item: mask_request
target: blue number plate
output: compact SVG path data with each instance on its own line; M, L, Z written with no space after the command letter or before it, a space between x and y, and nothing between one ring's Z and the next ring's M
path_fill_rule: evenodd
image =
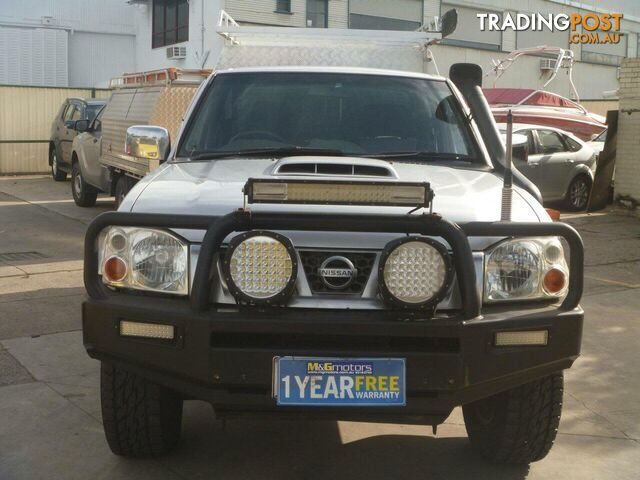
M275 357L273 363L274 381L273 392L278 405L319 406L402 406L406 405L405 386L405 359L391 358L323 358L301 357Z

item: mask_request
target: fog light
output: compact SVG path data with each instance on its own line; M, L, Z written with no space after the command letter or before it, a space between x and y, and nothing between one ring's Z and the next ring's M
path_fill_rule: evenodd
M175 335L175 327L172 325L166 325L128 321L120 321L120 335L126 336L161 339L173 339Z
M515 331L497 332L495 336L495 346L499 347L512 346L543 346L548 344L548 330L538 330L536 331Z

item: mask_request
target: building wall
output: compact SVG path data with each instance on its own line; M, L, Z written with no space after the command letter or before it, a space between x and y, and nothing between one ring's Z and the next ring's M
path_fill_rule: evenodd
M628 59L624 61L621 68L620 85L620 109L618 125L615 184L615 196L629 201L635 206L640 206L640 59Z
M111 77L135 67L135 26L130 7L122 0L0 0L0 83L24 85L45 85L91 87L105 85Z
M117 35L83 32L73 32L69 37L69 86L76 87L84 87L88 86L101 88L107 87L111 78L118 76L125 72L131 72L136 70L135 53L135 35Z
M64 30L24 27L0 26L0 84L63 86L67 86L69 74L68 63L68 32Z

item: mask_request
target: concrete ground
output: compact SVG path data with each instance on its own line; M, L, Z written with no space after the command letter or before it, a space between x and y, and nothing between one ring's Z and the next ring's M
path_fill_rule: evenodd
M69 182L57 183L46 177L0 178L0 479L170 479L203 478L281 479L350 478L387 479L393 478L502 479L637 479L640 460L640 364L638 311L640 307L640 219L617 212L565 216L582 234L586 244L586 291L583 303L586 313L582 356L566 374L565 404L557 442L547 458L526 468L506 468L486 464L471 452L459 409L433 435L428 427L341 422L283 423L269 420L216 422L209 406L201 402L186 402L182 441L174 454L159 460L125 460L111 454L103 437L98 391L98 363L86 357L81 341L80 303L85 294L82 284L82 249L85 226L98 213L112 208L112 199L100 199L97 208L81 209L72 203Z

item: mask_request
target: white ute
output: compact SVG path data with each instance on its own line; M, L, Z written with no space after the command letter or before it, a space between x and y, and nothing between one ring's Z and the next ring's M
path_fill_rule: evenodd
M228 42L220 62L230 68L217 70L198 91L176 138L153 126L134 126L126 133L133 157L149 155L166 161L132 189L117 211L99 215L88 228L85 246L85 283L89 297L83 304L84 343L90 356L101 361L101 396L106 437L113 452L127 457L167 454L179 440L183 399L210 401L218 418L265 414L301 420L316 418L429 425L435 430L457 405L462 407L471 444L489 461L526 464L544 458L553 444L559 422L563 391L563 372L579 356L583 314L579 302L582 292L583 249L579 235L569 226L550 221L535 187L511 167L513 137L508 130L506 150L480 88L482 74L478 65L454 64L448 78L422 72L429 63L426 44L439 37L422 32L393 33L238 27L224 14L221 30ZM363 68L368 59L408 62L412 68L397 70ZM455 13L443 17L443 33L450 29ZM264 64L248 66L257 57Z

